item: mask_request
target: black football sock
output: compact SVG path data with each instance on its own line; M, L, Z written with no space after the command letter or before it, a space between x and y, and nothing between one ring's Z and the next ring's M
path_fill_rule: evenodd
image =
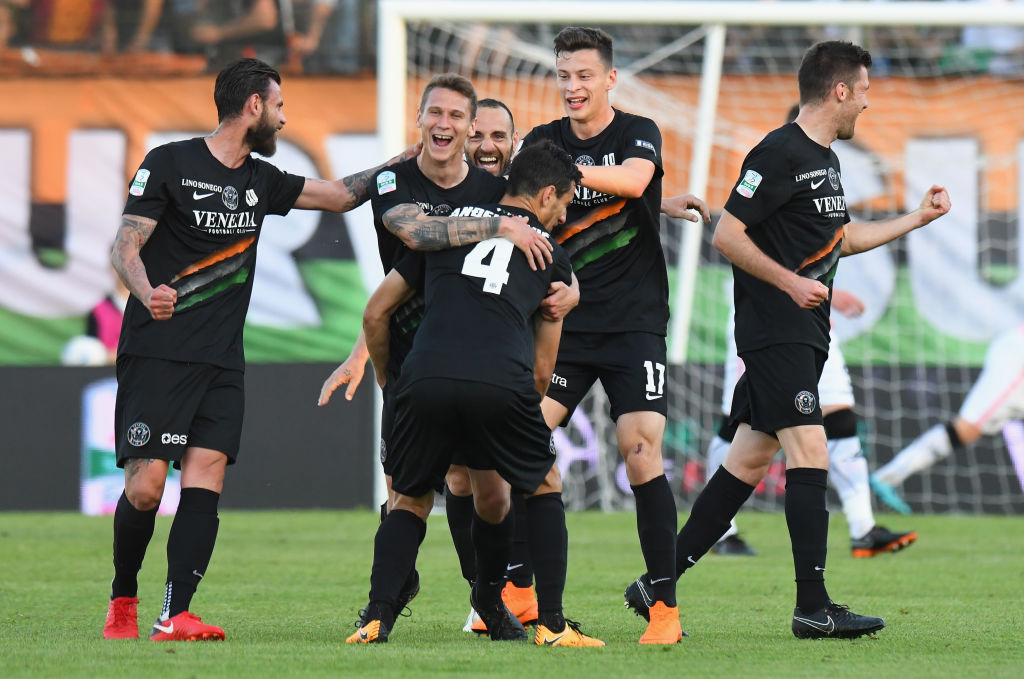
M827 470L808 468L795 468L786 470L785 516L791 539L797 589L797 607L806 614L810 614L824 607L829 600L824 581L827 546L828 522L829 513L826 508Z
M378 528L374 542L374 554L370 580L369 600L371 604L384 604L391 618L385 621L389 628L393 624L396 604L402 587L414 567L419 547L426 533L426 523L415 514L409 511L400 509L392 509Z
M539 612L542 616L546 613L562 613L562 597L566 581L567 561L567 534L564 505L560 493L546 493L528 498L525 503L527 512L529 548L534 564L536 590Z
M669 607L676 607L675 584L675 541L677 522L675 503L667 478L663 474L645 483L631 486L635 497L637 531L649 578L653 598Z
M491 524L485 521L474 511L471 526L471 531L475 552L477 579L475 589L477 602L482 606L490 606L500 601L513 529L511 516L507 515L499 524Z
M728 530L730 522L752 493L755 487L748 484L735 477L723 467L719 467L694 502L688 519L680 531L676 541L676 576L678 577L701 558L722 536Z
M113 524L113 560L115 572L111 587L111 598L137 596L137 575L141 567L147 547L152 537L158 508L146 511L137 510L122 492L115 509Z
M445 492L446 514L453 542L459 561L463 577L472 585L476 577L476 570L475 553L471 533L472 520L475 512L472 495L463 497L455 495L446 487Z
M189 610L190 603L198 585L207 570L214 548L219 525L217 509L220 494L204 488L182 488L179 503L169 534L167 546L168 569L164 605L161 615L162 620Z
M525 588L530 587L533 583L534 572L529 547L529 526L525 496L514 492L511 499L511 512L513 519L513 535L511 549L509 554L508 569L506 576L515 586Z

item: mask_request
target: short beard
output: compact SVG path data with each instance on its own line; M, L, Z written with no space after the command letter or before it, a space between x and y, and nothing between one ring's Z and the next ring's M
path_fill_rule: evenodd
M256 127L251 127L246 131L245 142L253 152L265 157L270 157L274 155L276 151L276 134L278 129L264 117L262 117Z

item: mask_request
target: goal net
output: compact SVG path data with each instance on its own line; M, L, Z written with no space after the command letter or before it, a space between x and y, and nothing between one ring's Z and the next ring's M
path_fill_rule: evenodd
M1024 137L1018 114L1024 107L1024 6L980 3L632 2L412 2L381 0L379 16L379 131L389 152L417 138L412 116L423 84L436 72L455 71L472 78L479 96L498 98L512 108L521 137L534 126L563 116L554 83L552 37L565 25L598 25L614 36L619 77L612 104L655 120L664 134L665 196L691 192L706 198L716 220L749 149L784 120L797 98L796 71L805 48L821 39L850 39L873 52L869 108L859 119L855 140L836 144L853 219L876 220L912 210L932 183L948 187L955 208L949 215L897 242L841 262L836 285L862 298L867 311L855 320L832 314L854 385L863 444L871 469L878 468L929 426L952 419L980 371L988 342L1001 329L1024 322L1024 283L1019 265L1024 249L1019 235ZM710 245L711 227L663 218L662 235L672 284L671 389L664 456L680 509L688 507L705 482L705 451L720 418L732 270ZM904 496L918 512L1017 513L1024 510L1024 491L1014 460L1024 461L1024 437L1020 423L1010 423L1004 435L988 436L904 483ZM631 507L632 499L603 393L597 386L556 440L569 507L611 509ZM748 507L781 509L784 464L780 455Z

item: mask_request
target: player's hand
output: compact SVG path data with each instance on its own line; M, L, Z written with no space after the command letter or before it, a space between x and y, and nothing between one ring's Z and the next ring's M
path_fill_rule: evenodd
M146 306L154 320L168 320L173 315L174 309L178 294L176 290L170 287L165 284L161 284L152 290L145 302Z
M322 385L317 405L322 407L328 403L334 391L343 384L349 385L345 391L345 399L351 401L363 377L365 368L365 358L362 362L350 356L332 372Z
M550 284L547 295L541 302L541 311L544 319L550 321L558 321L564 319L569 312L578 305L580 297L579 290L560 281L555 281Z
M853 294L847 291L833 288L831 307L839 311L844 317L853 318L860 316L865 311L865 306L862 300Z
M922 221L922 225L927 224L948 212L951 208L951 203L949 195L945 188L937 185L932 185L926 193L919 207Z
M527 219L523 217L514 217L502 216L499 234L513 242L515 246L525 254L531 270L546 269L546 264L553 262L553 245L541 232L529 226Z
M695 223L699 217L692 210L697 211L706 224L710 224L711 218L708 208L705 202L699 198L691 194L685 194L661 199L661 212L670 217L684 219Z
M789 289L785 290L798 306L803 309L811 309L815 308L828 299L828 287L817 280L800 276L795 276L794 280Z

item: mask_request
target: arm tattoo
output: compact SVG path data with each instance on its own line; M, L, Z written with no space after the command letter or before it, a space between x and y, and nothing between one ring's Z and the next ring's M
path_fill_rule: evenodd
M444 217L424 215L416 204L402 204L388 210L382 217L385 227L412 249L425 251L446 249L482 241L499 235L500 217Z
M369 188L372 179L383 166L379 166L356 173L343 178L342 182L350 194L348 198L346 210L351 210L365 203L370 198Z
M137 298L145 302L141 292L149 283L145 267L139 255L140 250L152 234L156 225L156 220L132 215L123 215L121 223L112 249L111 258L112 264L124 283Z

